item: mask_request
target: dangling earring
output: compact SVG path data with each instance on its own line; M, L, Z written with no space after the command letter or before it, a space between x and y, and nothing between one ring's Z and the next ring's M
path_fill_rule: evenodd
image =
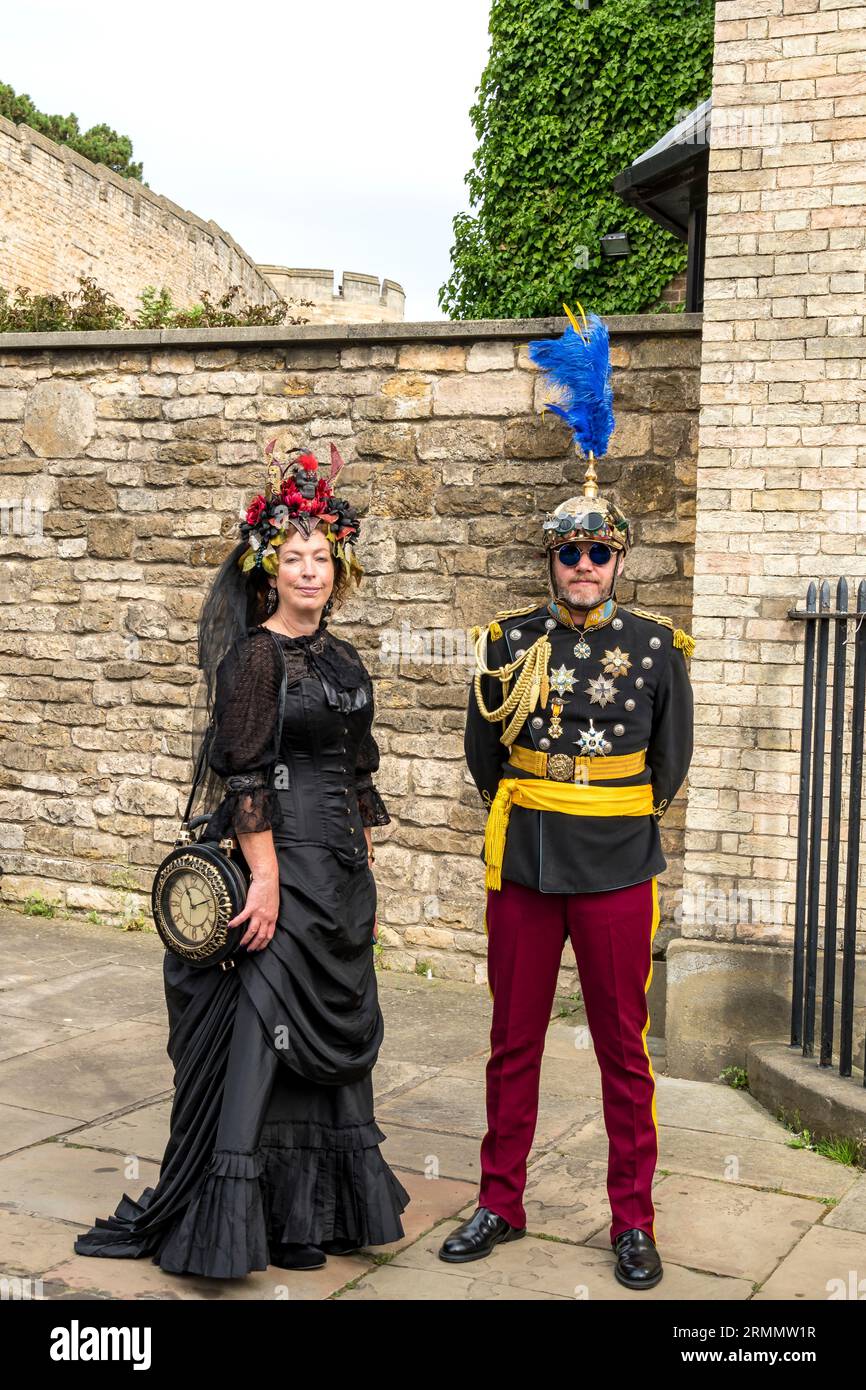
M266 612L266 616L272 616L278 605L278 596L276 586L269 585L267 590L265 602Z
M330 614L333 608L333 596L330 595L324 606L322 612L322 618L327 618Z

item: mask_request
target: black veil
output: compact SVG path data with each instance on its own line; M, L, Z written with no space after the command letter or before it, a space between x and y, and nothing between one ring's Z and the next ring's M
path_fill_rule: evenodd
M225 781L208 764L208 756L216 731L215 700L219 666L237 640L266 616L264 603L267 575L262 571L254 571L249 577L241 572L237 561L249 547L246 539L238 542L227 556L214 577L201 607L197 630L197 664L201 673L194 699L192 720L190 785L197 779L189 817L214 813L226 793Z

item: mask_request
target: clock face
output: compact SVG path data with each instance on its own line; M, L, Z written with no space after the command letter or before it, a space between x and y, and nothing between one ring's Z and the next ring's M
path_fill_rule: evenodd
M159 901L163 920L177 938L186 945L201 946L211 938L218 927L220 916L218 901L211 885L201 874L187 867L181 867L168 875L162 887Z

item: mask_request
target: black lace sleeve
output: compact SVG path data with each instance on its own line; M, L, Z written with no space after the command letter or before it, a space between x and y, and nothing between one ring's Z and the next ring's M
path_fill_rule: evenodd
M379 749L372 732L368 731L360 743L356 757L355 780L356 790L362 822L366 826L390 824L391 820L383 801L372 780L372 774L378 770L380 761Z
M232 824L236 833L253 833L279 828L281 818L278 798L268 784L271 770L278 758L280 732L277 726L282 656L268 632L252 631L238 641L218 667L215 703L216 729L208 760L211 767L224 781L227 793L223 808L227 824Z

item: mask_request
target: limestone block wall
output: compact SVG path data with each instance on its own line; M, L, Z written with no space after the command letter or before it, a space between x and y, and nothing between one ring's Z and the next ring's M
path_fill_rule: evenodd
M173 843L188 789L191 706L196 696L195 623L207 583L235 540L239 508L263 482L263 445L277 432L293 447L312 446L323 460L333 438L347 461L343 488L364 515L359 553L366 579L333 624L362 650L374 677L382 764L378 782L393 824L376 831L380 934L385 965L472 980L484 978L482 804L463 764L462 735L472 669L465 659L468 628L502 610L545 598L540 515L580 488L584 471L563 425L541 409L547 396L526 351L528 340L562 331L566 320L486 323L0 337L0 453L4 498L0 639L0 895L12 904L37 891L66 909L115 916L147 905L153 869ZM618 595L690 627L700 318L665 315L610 320L618 428L598 475L636 522L636 539ZM662 822L669 869L661 881L664 922L657 942L671 935L671 901L680 883L684 794ZM38 515L42 534L25 523Z
M397 282L386 278L380 283L377 276L346 271L335 291L333 269L301 269L261 264L260 269L283 298L312 300L312 307L304 305L303 315L311 323L379 322L399 321L404 318L405 292Z
M808 580L846 575L853 590L866 571L866 373L864 271L866 233L866 5L836 0L718 0L716 17L698 469L692 677L699 711L686 826L685 889L695 902L707 887L729 894L764 895L773 912L716 912L683 922L675 963L669 958L668 1016L679 1019L676 1035L668 1035L669 1061L678 1074L714 1075L721 1059L740 1060L749 1039L787 1037L795 888L803 624L787 619L788 608L802 605ZM772 959L774 949L785 951L784 969Z
M197 301L203 289L217 297L236 284L253 303L276 303L278 296L270 282L233 238L213 221L205 221L133 180L125 179L23 124L17 125L0 116L0 283L11 292L21 284L35 293L62 292L77 289L77 276L92 275L129 313L138 309L137 296L147 284L168 288L179 306Z

